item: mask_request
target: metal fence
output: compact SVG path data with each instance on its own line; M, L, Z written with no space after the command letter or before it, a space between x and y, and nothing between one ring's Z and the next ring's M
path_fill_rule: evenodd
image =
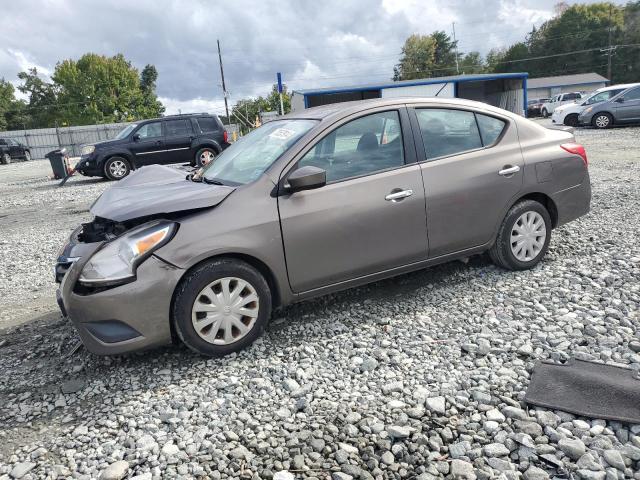
M66 148L69 156L80 156L82 145L112 139L129 123L113 123L96 125L63 127L25 130L19 130L0 132L0 138L11 138L29 147L32 159L43 159L48 152L58 149ZM233 131L238 135L239 129L237 123L225 126L232 138Z
M66 148L69 156L79 156L82 145L114 138L128 123L115 123L110 124L49 128L0 132L0 138L11 138L29 147L32 158L37 159L45 158L46 153L57 149Z

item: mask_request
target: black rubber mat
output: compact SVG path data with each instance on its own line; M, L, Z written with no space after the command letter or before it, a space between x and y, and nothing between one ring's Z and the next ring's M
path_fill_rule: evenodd
M640 424L640 378L637 372L626 368L599 363L572 359L564 364L538 362L534 367L531 380L525 396L525 401L530 404L564 411L584 416Z

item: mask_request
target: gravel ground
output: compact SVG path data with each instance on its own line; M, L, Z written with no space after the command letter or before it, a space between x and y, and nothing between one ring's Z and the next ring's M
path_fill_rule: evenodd
M0 339L0 478L140 478L321 478L405 478L508 479L543 480L551 477L593 480L640 479L640 425L628 425L525 406L522 400L536 359L584 358L625 365L640 371L640 269L639 214L640 127L606 131L578 130L577 137L587 148L593 185L592 213L555 231L547 258L532 272L504 272L480 256L466 264L456 262L290 307L277 313L264 337L243 353L215 360L199 358L181 346L110 359L93 356L82 350L71 354L76 337L71 327L56 311L51 268L56 251L73 227L88 217L88 205L108 183L76 177L60 190L47 180L48 165L42 161L0 167L0 259L3 264Z

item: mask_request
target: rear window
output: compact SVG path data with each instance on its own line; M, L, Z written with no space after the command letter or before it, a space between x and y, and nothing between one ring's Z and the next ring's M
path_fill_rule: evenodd
M219 125L215 118L209 117L203 117L195 119L197 123L201 132L204 133L214 132L219 130Z
M482 140L484 146L489 146L494 144L498 139L505 127L505 122L499 119L481 114L476 114L476 117Z

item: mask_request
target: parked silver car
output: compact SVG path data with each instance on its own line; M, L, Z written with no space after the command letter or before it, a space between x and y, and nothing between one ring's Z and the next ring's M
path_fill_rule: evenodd
M616 125L636 123L640 123L640 86L635 86L625 90L608 100L596 104L583 109L578 116L578 125L590 125L596 128L603 129Z
M382 99L324 106L300 112L263 125L224 151L198 179L166 166L146 166L105 191L90 209L96 219L76 229L58 257L59 304L77 328L86 347L97 354L114 354L165 344L179 338L192 349L205 355L220 355L239 350L253 342L266 327L272 308L486 251L498 266L514 270L533 268L546 254L553 229L589 212L591 192L585 151L568 131L547 129L515 114L477 102L453 99Z

